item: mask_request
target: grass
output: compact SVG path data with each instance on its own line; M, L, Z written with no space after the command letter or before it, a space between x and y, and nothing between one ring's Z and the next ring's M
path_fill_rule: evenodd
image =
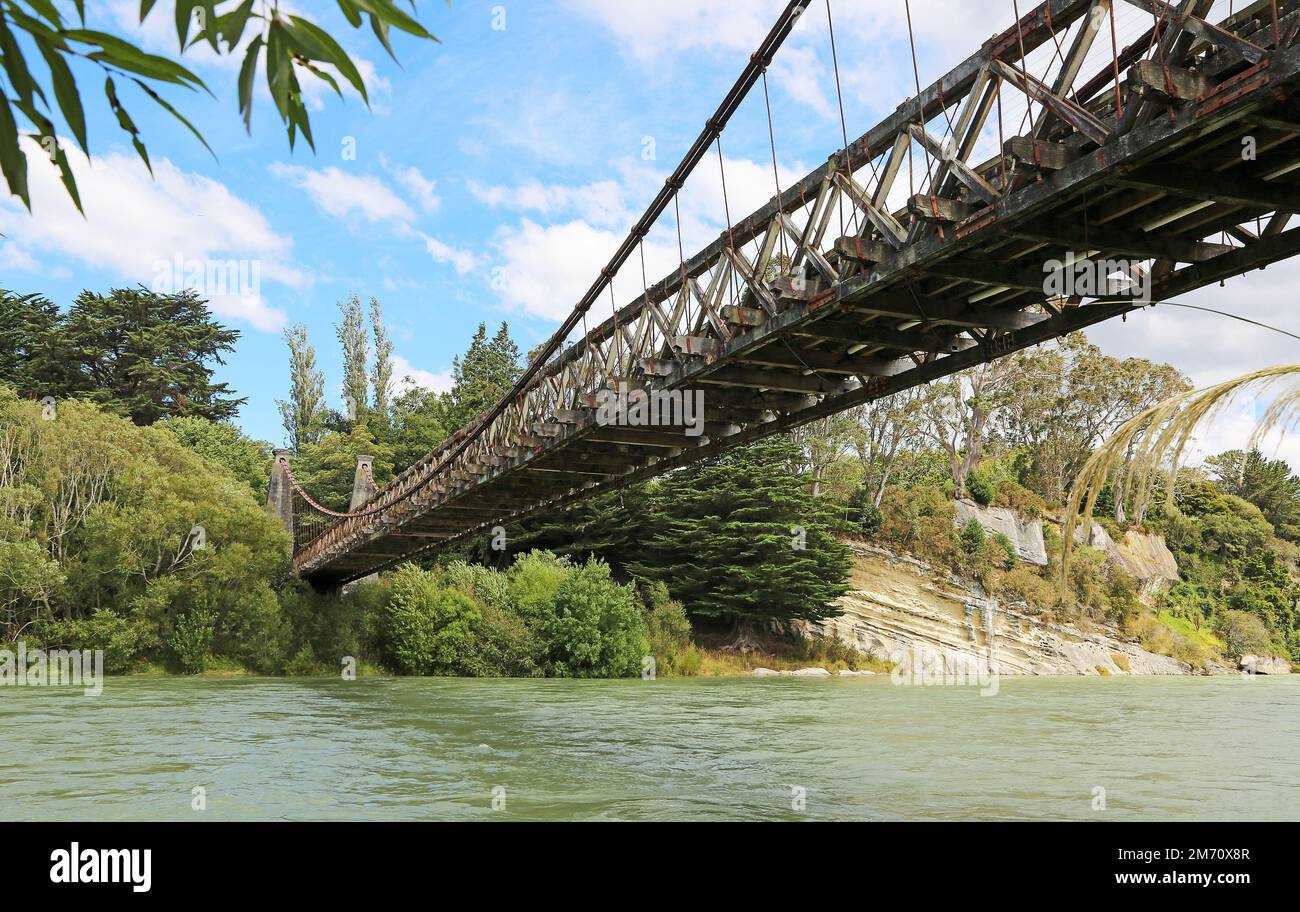
M1184 618L1162 612L1159 618L1160 622L1183 637L1204 648L1213 654L1221 654L1226 647L1226 643L1211 632L1207 626L1203 624L1199 632L1192 622Z

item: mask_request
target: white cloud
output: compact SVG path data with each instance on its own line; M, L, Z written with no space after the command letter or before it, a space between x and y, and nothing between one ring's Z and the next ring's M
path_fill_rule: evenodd
M349 174L334 166L323 169L310 169L300 166L275 163L270 166L271 173L292 183L305 191L320 210L341 220L358 218L371 223L378 223L388 221L409 224L415 221L416 213L380 179L369 175Z
M399 395L411 389L418 388L438 393L449 392L454 384L451 370L434 373L416 368L402 355L394 355L393 360L394 392Z
M478 268L478 257L472 252L454 248L441 241L422 232L417 233L424 243L427 251L434 261L453 266L459 275L466 275Z
M484 186L472 181L468 185L471 194L489 206L515 212L531 212L548 219L575 214L585 221L603 227L626 227L635 220L636 214L628 207L626 188L615 180L605 180L583 186L549 185L534 180L516 187Z
M76 177L85 210L84 219L71 202L46 156L28 153L29 179L34 215L29 215L15 198L0 199L0 230L12 239L3 249L6 260L13 265L50 257L79 261L125 284L152 284L161 262L231 260L256 262L261 279L295 288L307 287L311 279L292 262L293 238L275 231L263 213L216 180L180 169L167 159L155 159L153 178L133 152L115 151L89 161L70 141L60 139ZM251 294L211 296L212 311L223 317L244 320L261 330L276 331L285 324L285 315L254 290Z
M442 201L436 192L436 182L425 177L418 168L411 166L404 167L391 165L385 160L383 164L400 184L412 195L421 208L427 213L431 214L435 213L440 209Z

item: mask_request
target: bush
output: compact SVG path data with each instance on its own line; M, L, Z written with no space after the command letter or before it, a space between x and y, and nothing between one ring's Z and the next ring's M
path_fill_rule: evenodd
M630 588L612 582L608 565L594 561L572 571L556 591L551 612L543 618L541 626L546 650L545 667L555 677L592 678L631 677L639 674L647 649L641 614Z
M1014 570L1018 562L1018 552L1013 542L1004 533L998 532L992 535L990 540L993 546L989 555L991 563L996 567L1005 571Z
M649 654L654 657L659 674L689 675L688 666L694 664L696 674L702 659L691 643L691 626L685 610L681 603L670 599L666 587L661 583L653 583L642 593L646 606L644 621Z
M531 624L548 614L560 587L573 571L573 566L567 559L561 558L549 552L531 552L515 562L508 574L509 592L515 609Z
M1262 621L1254 615L1243 611L1230 610L1223 613L1216 625L1217 632L1226 643L1228 654L1234 657L1250 654L1266 654L1270 653L1271 639L1269 631Z
M195 608L178 621L169 643L182 669L189 674L200 674L206 670L215 634L216 617L214 613L204 609Z
M108 609L97 609L89 619L53 622L42 628L41 637L46 648L64 648L94 651L102 650L104 654L104 669L107 674L114 675L129 673L135 666L137 653L143 634L139 627Z
M972 518L964 527L960 536L962 548L969 556L977 556L983 553L986 546L986 532L979 520Z
M972 470L967 477L966 488L969 495L978 503L985 506L991 505L995 493L993 484L978 470Z
M475 644L475 634L482 617L474 601L461 592L443 586L438 574L424 571L412 565L405 565L394 574L388 612L393 657L402 670L412 675L442 675L468 672Z

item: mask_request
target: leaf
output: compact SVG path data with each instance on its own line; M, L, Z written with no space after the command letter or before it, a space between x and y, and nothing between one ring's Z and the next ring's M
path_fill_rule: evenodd
M27 0L28 4L43 18L55 28L62 28L63 23L60 15L51 0Z
M250 44L245 56L238 79L238 90L240 110L243 115L247 131L251 132L252 94L253 85L257 70L257 65L263 41L262 35L258 35Z
M190 131L216 159L215 153L200 132L182 115L169 103L143 81L132 78L134 82L152 99L160 106L187 127Z
M196 5L195 0L175 0L174 19L179 45L183 49L187 46L188 34L192 18L192 12Z
M102 49L87 55L92 59L113 65L144 76L189 87L197 86L212 94L199 77L186 68L166 58L147 53L125 41L104 33L91 30L68 30L63 34L67 39L81 43L97 45Z
M302 64L306 69L322 80L328 83L341 98L342 92L336 80L327 72L320 69L309 61Z
M71 71L62 55L47 43L38 39L37 44L50 69L55 96L64 117L83 151L89 156L85 116L78 89Z
M21 99L30 103L35 95L45 101L44 95L39 85L32 79L29 67L13 35L3 17L0 17L0 64L8 77L11 85Z
M12 194L21 198L30 213L31 207L27 179L27 162L25 154L19 149L17 126L8 99L0 95L0 167L3 171L6 182Z
M140 6L139 21L143 22L156 3L156 0L141 0Z
M84 216L84 209L73 173L63 148L55 140L54 147L54 162L60 173L60 179L79 212ZM48 155L49 151L45 146L44 137L30 136L29 138L39 146L44 154ZM51 129L53 124L48 124Z
M290 17L290 23L286 30L287 34L304 41L307 46L317 48L317 53L310 55L316 59L333 64L358 92L368 105L368 98L363 79L352 60L334 38L310 21L296 17Z
M377 17L371 16L369 17L372 29L376 37L392 59L396 62L397 58L391 45L389 37L389 26Z
M273 20L269 30L269 39L267 49L267 78L269 91L283 120L288 122L288 98L290 81L292 77L292 62L283 37L283 27L278 20Z
M338 6L351 25L355 28L360 27L362 19L355 3L350 0L338 0Z
M252 14L253 0L245 0L242 4L233 11L221 17L219 21L219 27L222 37L226 41L228 51L233 51L241 39L248 20Z
M122 129L131 135L134 147L146 165L152 176L152 167L146 150L139 137L139 131L124 108L119 101L112 78L107 77L105 87L105 93Z
M400 30L419 37L437 41L436 37L430 33L417 21L399 9L389 0L351 0L360 8L371 13L372 16L378 16L386 22Z

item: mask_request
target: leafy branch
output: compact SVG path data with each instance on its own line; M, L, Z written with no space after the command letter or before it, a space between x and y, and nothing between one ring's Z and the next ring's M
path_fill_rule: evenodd
M68 60L91 61L103 71L105 102L152 174L152 167L141 133L119 96L119 84L130 83L179 122L216 156L196 126L157 91L167 84L212 93L199 77L175 60L145 52L125 39L86 27L84 0L73 0L77 21L67 21L53 0L0 0L0 167L9 190L31 211L26 156L20 147L20 136L34 142L58 169L62 183L78 209L84 212L78 188L52 119L55 106L83 153L90 154L84 99ZM254 85L260 67L292 149L299 133L315 148L298 73L299 69L323 81L342 98L342 86L324 66L332 67L370 106L367 91L358 67L334 37L309 19L281 12L276 0L174 0L173 14L180 53L203 42L219 55L235 55L251 25L254 35L244 48L238 80L239 113L250 133ZM386 52L396 61L389 34L392 29L433 41L439 40L392 0L336 0L341 11L353 29L367 23ZM49 73L43 78L31 70L23 46L40 54ZM139 18L142 23L155 8L156 0L141 0Z

